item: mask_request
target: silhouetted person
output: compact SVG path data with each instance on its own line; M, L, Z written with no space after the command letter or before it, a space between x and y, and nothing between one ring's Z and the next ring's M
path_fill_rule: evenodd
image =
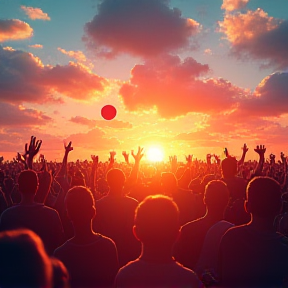
M220 244L219 259L219 270L222 287L287 287L288 267L288 239L282 234L275 232L273 225L275 216L279 213L281 205L281 188L278 182L268 177L257 177L250 181L247 187L247 199L245 202L245 208L251 215L251 220L248 224L231 228L223 236Z
M0 234L0 288L35 288L52 287L52 266L49 258L45 251L42 241L34 232L26 229L14 230L2 232Z
M132 226L133 228L135 210L139 202L133 198L124 195L123 191L126 178L122 170L116 168L112 168L107 173L106 178L110 189L108 194L96 202L97 213L93 225L94 230L112 239L115 243L117 247L119 258L120 267L124 265L128 262L137 258L140 253L140 245L133 235Z
M62 224L58 212L51 208L46 206L42 203L38 203L33 200L37 192L38 186L38 177L36 172L32 170L23 170L18 177L18 184L21 195L21 201L20 203L5 210L2 214L0 220L0 231L21 228L26 228L31 230L38 234L43 241L48 254L52 254L55 249L62 243L64 234Z
M201 251L204 240L207 232L214 224L223 219L224 212L229 200L229 193L228 189L226 185L223 181L217 180L213 180L206 185L204 196L204 202L206 206L206 212L205 216L196 220L189 222L181 227L181 232L180 237L175 246L174 252L176 260L185 266L193 270L195 270Z
M221 165L222 176L221 180L226 183L230 193L230 198L228 206L225 213L225 219L230 222L236 225L246 224L250 221L250 217L248 213L244 209L245 193L247 184L246 180L240 177L236 176L238 167L237 164L237 160L233 157L230 156L222 160Z
M192 193L192 191L187 189L183 189L178 186L178 181L174 173L170 172L162 172L161 177L161 187L162 193L168 196L173 198L179 209L180 214L179 218L180 226L188 222L196 219L196 199Z
M195 273L189 269L184 267L174 260L172 256L172 248L179 234L180 225L179 224L179 211L176 203L166 196L155 195L146 197L139 205L135 214L135 225L133 229L135 237L142 243L142 252L140 257L120 269L116 277L115 282L115 287L201 287L201 283Z
M95 204L93 196L89 189L83 186L75 186L68 191L65 200L65 204L68 216L72 221L74 229L74 237L65 242L64 244L55 250L54 255L64 263L68 270L71 280L71 287L103 287L112 286L116 274L119 267L117 251L115 244L112 240L100 234L96 233L92 230L92 220L96 215Z

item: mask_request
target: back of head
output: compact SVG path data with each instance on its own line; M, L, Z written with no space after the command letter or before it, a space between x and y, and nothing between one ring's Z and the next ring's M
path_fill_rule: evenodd
M170 198L166 196L160 195L147 196L136 208L135 215L135 226L137 230L137 235L140 240L144 245L151 246L171 246L176 240L180 228L179 223L179 211L177 206L175 202Z
M229 191L227 186L223 181L219 180L212 180L207 184L205 188L204 199L205 203L207 206L209 210L216 210L221 212L222 211L224 212L229 200Z
M71 188L75 186L86 186L84 174L79 171L76 171L74 175L72 177L71 184Z
M109 187L114 188L122 189L124 185L126 178L125 180L125 175L123 171L120 169L116 168L112 168L107 172L106 179L109 186Z
M221 168L223 177L226 178L232 177L236 175L237 173L237 162L236 158L232 157L227 157L221 161Z
M279 183L270 177L259 176L254 178L249 182L246 190L247 196L247 201L249 208L249 212L253 215L265 218L273 218L279 213L281 206L281 187Z
M94 198L90 190L87 188L83 186L74 186L73 188L69 189L65 198L65 204L68 215L72 222L78 222L90 220L95 216L95 203Z
M19 191L22 193L27 194L35 194L38 188L39 180L38 182L38 177L36 172L32 170L23 170L20 174L18 178Z
M0 288L11 287L38 287L50 287L52 278L52 269L50 260L46 253L41 239L32 231L23 229L24 230L13 230L0 233Z

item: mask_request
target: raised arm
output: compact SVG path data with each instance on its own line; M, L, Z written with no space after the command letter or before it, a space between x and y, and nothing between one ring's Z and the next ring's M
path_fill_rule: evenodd
M257 146L254 150L259 156L259 161L258 163L254 174L257 176L261 176L262 174L263 167L265 159L265 155L266 149L264 145L257 145Z
M242 154L241 158L238 162L238 168L239 166L244 164L245 160L246 153L247 153L249 149L246 144L245 142L242 148Z
M91 155L92 162L93 160L92 167L90 181L91 181L90 185L92 193L94 196L96 195L97 187L96 183L97 179L97 173L99 161L99 157L96 155Z
M31 137L29 147L28 149L28 143L25 144L25 152L26 160L28 168L29 169L33 169L32 164L33 166L33 159L38 152L39 152L42 142L42 140L37 140L36 142L36 137L32 136Z
M129 153L125 152L127 151L122 151L122 154L124 158L126 164L129 165Z

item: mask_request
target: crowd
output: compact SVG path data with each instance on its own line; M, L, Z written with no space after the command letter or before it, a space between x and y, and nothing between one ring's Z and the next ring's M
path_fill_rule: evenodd
M123 162L115 161L115 152L110 152L110 160L102 163L97 155L91 155L91 160L69 162L68 157L73 148L71 142L64 146L64 155L62 163L48 162L40 152L42 142L32 135L23 155L19 154L11 161L0 160L0 287L150 287L288 287L288 193L287 167L288 159L282 152L277 163L275 155L269 155L269 159L265 158L266 147L262 144L254 148L259 157L258 161L245 161L248 148L244 143L241 159L237 160L225 148L225 158L221 160L219 156L208 154L204 162L196 159L191 155L186 156L186 163L179 163L176 156L169 157L169 163L142 164L143 148L139 147L137 153L123 151ZM40 155L38 161L34 162L36 154Z

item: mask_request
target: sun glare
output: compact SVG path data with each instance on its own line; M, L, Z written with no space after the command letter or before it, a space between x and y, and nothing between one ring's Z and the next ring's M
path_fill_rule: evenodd
M147 160L153 162L159 162L163 161L164 157L164 154L162 149L158 147L151 147L147 150L146 154Z

